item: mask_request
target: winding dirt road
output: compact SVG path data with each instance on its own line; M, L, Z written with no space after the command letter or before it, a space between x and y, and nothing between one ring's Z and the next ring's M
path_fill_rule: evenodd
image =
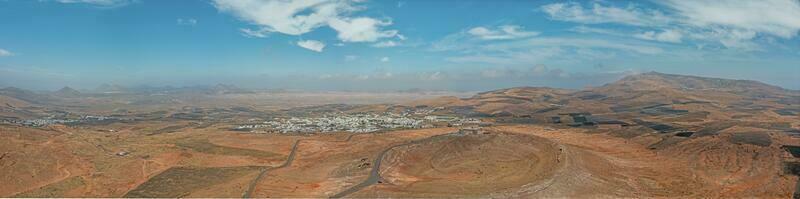
M276 167L264 167L257 177L249 184L247 191L243 194L243 198L250 198L251 195L254 190L256 185L260 180L260 179L264 177L268 171L276 169L278 169L290 166L293 161L294 160L298 145L302 140L297 140L294 144L291 151L286 160L284 163Z
M284 163L276 167L264 167L260 172L256 178L248 185L248 189L246 191L243 195L243 198L250 198L255 189L255 187L260 180L265 176L268 171L278 169L284 168L290 166L295 158L296 153L298 146L302 139L295 141L295 142L289 155ZM350 134L343 140L337 142L349 142L352 138L359 134Z
M399 147L411 145L423 142L437 138L452 135L456 133L450 133L448 134L436 135L429 137L408 142L400 144L394 145L380 152L374 160L373 166L367 179L360 183L341 192L330 197L332 198L341 198L382 181L380 174L380 170L381 164L387 152Z

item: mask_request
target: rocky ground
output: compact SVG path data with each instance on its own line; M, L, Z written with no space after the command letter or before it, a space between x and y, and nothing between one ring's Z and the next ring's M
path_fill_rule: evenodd
M696 139L662 150L648 148L655 140L644 137L624 138L607 133L590 133L583 129L569 128L562 129L538 125L514 125L489 127L485 134L454 135L455 128L440 128L357 135L343 134L289 136L283 135L256 135L231 132L218 132L212 129L186 129L173 133L146 136L130 131L122 131L115 134L63 127L46 130L14 130L4 127L2 149L6 153L0 161L0 178L7 182L0 185L0 197L240 197L252 186L250 197L328 197L337 195L369 179L377 157L383 152L378 170L379 180L348 193L344 197L662 197L791 197L797 177L784 173L782 159L786 154L777 143L767 146L731 143L725 134ZM297 142L294 160L286 166L269 170L261 178L257 177L261 170L283 165ZM791 137L780 137L781 142L797 142ZM120 150L128 153L120 156Z

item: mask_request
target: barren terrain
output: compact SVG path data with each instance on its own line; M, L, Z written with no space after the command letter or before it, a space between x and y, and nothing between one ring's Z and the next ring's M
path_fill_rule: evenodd
M733 197L788 198L796 194L799 167L800 131L798 92L753 82L648 73L623 79L604 86L578 91L529 87L484 92L468 98L428 96L370 96L349 104L324 104L328 98L345 101L363 96L334 96L322 99L309 99L333 94L304 94L292 105L270 102L261 94L246 93L213 95L190 101L192 95L157 96L176 100L166 102L130 94L87 94L58 98L52 95L9 89L1 93L3 122L0 126L0 182L0 197L370 197L496 197L500 198L611 197L729 198ZM235 126L261 124L276 118L294 118L298 125L318 126L302 122L304 117L378 112L427 121L418 128L383 129L367 133L337 132L282 133L238 130ZM272 99L287 101L289 96L275 95ZM473 120L454 120L448 118L469 118ZM402 98L403 102L390 101Z

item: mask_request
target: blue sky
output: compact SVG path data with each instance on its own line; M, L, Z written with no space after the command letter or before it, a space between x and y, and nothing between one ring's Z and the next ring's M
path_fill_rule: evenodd
M281 88L319 90L391 90L417 88L459 90L485 90L516 86L544 86L572 88L601 85L626 75L650 71L718 77L757 80L793 89L800 89L800 0L641 1L409 1L318 0L298 1L221 0L0 0L0 85L42 90L51 90L66 86L89 89L104 83L127 85L182 86L224 83L250 88Z

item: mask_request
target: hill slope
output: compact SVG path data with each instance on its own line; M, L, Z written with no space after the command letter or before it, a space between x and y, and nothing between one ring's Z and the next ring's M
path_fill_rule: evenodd
M771 106L775 107L779 104L800 104L800 92L789 90L755 81L749 80L734 80L649 72L625 77L617 81L599 87L577 91L540 87L521 87L484 92L472 97L462 99L442 98L438 100L419 101L410 104L447 107L462 106L471 106L478 112L490 114L500 111L506 111L519 115L540 113L560 109L564 112L583 110L584 111L608 113L631 109L657 105L703 103L712 104L719 107L738 106L755 102L762 102L761 106Z

